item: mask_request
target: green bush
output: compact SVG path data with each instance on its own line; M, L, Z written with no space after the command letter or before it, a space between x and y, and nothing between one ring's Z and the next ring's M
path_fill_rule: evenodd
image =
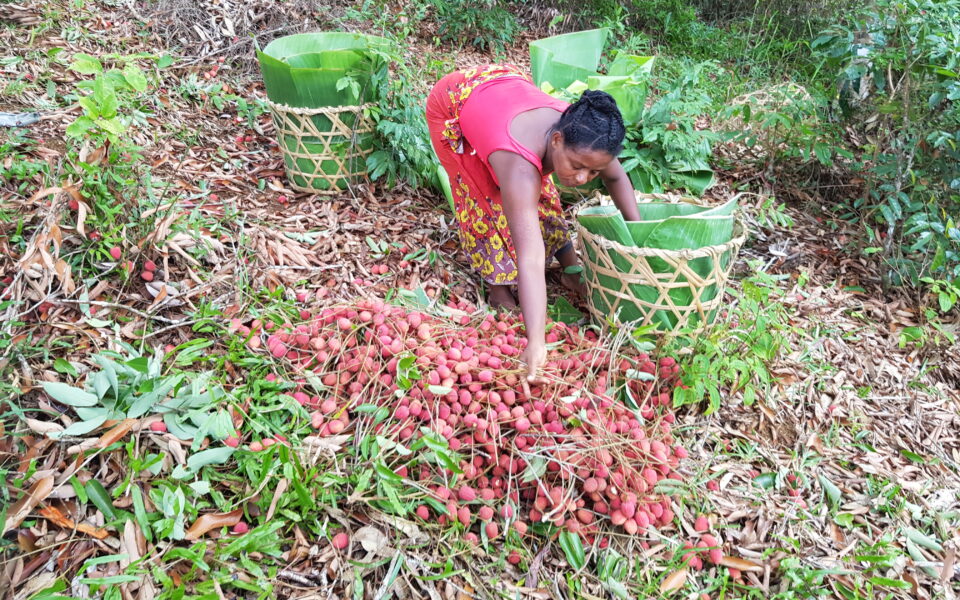
M888 268L886 276L890 284L919 284L923 276L954 283L960 278L960 230L956 221L960 212L960 31L960 0L880 0L852 18L827 30L811 44L825 66L837 74L832 88L838 112L865 142L859 149L863 157L857 166L866 181L865 193L851 203L851 216L861 219L873 243L865 252L879 254Z
M438 26L438 36L443 40L472 45L482 50L503 51L505 47L512 44L521 27L516 17L504 7L505 2L498 0L430 0L436 11Z

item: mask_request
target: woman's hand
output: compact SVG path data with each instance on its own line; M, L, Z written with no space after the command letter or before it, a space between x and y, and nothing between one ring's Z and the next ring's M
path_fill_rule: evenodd
M543 340L538 340L534 341L528 340L528 343L520 358L526 367L527 371L521 382L526 399L530 397L530 385L542 385L547 383L543 373L543 367L546 361L547 354L545 344Z

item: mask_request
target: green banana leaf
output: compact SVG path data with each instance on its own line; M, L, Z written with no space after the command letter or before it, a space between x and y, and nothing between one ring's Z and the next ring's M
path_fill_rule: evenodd
M711 170L697 170L693 171L674 171L673 175L682 185L689 192L699 196L705 193L706 190L712 186L715 181L715 173Z
M608 75L615 76L637 76L642 75L647 76L651 74L655 61L655 56L647 56L618 53L615 59L610 65L608 71Z
M700 160L686 159L684 160L668 163L668 167L675 178L691 193L698 196L702 195L715 182L715 174L706 161Z
M661 221L645 232L643 239L637 239L635 230L631 229L631 233L634 237L634 243L639 247L673 250L694 249L725 243L732 238L734 217L722 215L705 216L700 213L695 215L670 217Z
M530 43L531 67L533 79L537 87L548 81L553 88L565 88L577 81L586 81L588 77L596 75L601 56L610 32L606 27L591 30L569 33L542 39Z
M389 41L380 37L348 33L323 32L298 34L278 38L256 53L260 63L268 98L274 102L291 106L312 108L358 104L360 100L369 101L373 93L371 78L386 65L380 53L389 47ZM351 75L358 83L361 91L359 95L349 88L337 90L337 83L347 75Z
M713 207L687 202L664 202L658 201L637 203L638 209L643 220L626 222L626 226L629 230L635 245L668 249L693 248L700 246L676 246L669 244L662 246L651 245L647 241L647 237L666 219L674 217L689 217L693 216L702 217L728 216L733 214L738 205L738 197L734 197L723 204ZM729 238L720 242L727 242Z
M673 249L698 248L726 243L733 237L734 216L722 216L706 217L697 215L689 217L674 217L667 219L646 238L646 246L657 248L669 247ZM693 292L688 286L669 290L669 296L676 306L687 306L693 303ZM713 267L712 260L707 256L688 261L687 266L701 277L708 276ZM666 311L660 311L653 317L659 325L672 328L676 323L676 316ZM654 272L663 273L673 269L664 261L657 258L650 258L649 263ZM720 292L714 284L703 289L700 293L701 302L711 300ZM677 282L686 282L687 278L681 275L677 278ZM636 289L648 286L630 286L634 292L641 291ZM648 290L643 290L643 294L657 296Z
M387 65L383 56L390 42L380 37L348 33L321 32L292 35L278 38L256 53L259 61L268 98L279 105L302 108L318 108L332 106L355 106L376 99L375 78L385 77ZM336 175L340 168L334 158L324 159L332 152L342 156L353 150L366 151L372 149L373 135L369 133L333 139L329 151L318 137L281 135L279 141L283 149L288 178L301 188L309 187L318 191L328 190L332 185L324 179L310 180L306 177L321 171L329 175ZM296 117L305 127L308 117L319 132L330 132L334 124L327 116L319 115ZM354 126L356 118L352 113L340 113L339 118L348 126ZM343 190L350 184L346 178L340 178L331 184ZM301 145L311 157L294 159L291 153L299 152ZM356 159L362 163L365 159L361 157Z
M447 199L452 214L456 214L456 209L448 174L441 164L436 164L437 173L437 177L440 183L440 186L445 198Z
M578 213L577 218L581 225L588 231L594 234L627 246L634 246L633 239L622 214L616 206L608 205L602 206L587 207Z

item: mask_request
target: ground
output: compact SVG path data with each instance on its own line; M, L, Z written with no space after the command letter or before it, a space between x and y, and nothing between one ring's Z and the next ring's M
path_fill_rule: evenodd
M771 226L762 187L743 201L750 237L735 266L727 318L688 355L667 344L650 352L676 355L687 383L697 377L715 397L676 407L673 434L689 453L676 467L681 479L668 489L676 514L671 525L638 537L610 531L610 548L576 547L556 532L469 544L460 529L391 515L380 488L367 489L377 457L366 457L360 419L342 435L316 436L307 422L289 417L280 389L262 381L293 368L239 330L254 318L290 322L333 306L383 300L429 304L437 298L448 319L483 320L486 313L479 281L458 251L455 222L436 191L373 183L333 196L298 193L287 183L247 32L264 39L320 24L359 28L346 2L316 10L308 3L145 3L135 9L116 2L1 4L5 111L40 111L40 120L23 131L0 130L0 155L6 179L0 184L0 274L5 280L0 356L5 400L0 460L4 473L3 597L172 597L179 586L202 597L367 598L563 597L860 598L953 598L960 590L955 558L960 530L960 362L948 339L958 324L930 327L916 300L883 287L875 265L848 250L859 233L852 227L823 217L818 189L800 189ZM78 419L69 406L43 393L44 382L75 382L105 367L92 358L106 350L158 359L138 381L140 394L180 373L210 376L203 409L225 417L244 437L232 459L203 465L188 460L215 445L150 429L157 415L142 415L52 440ZM151 89L120 108L135 117L127 137L110 145L84 145L64 132L82 111L72 95L92 74L67 69L80 52L112 62L139 52L175 57L169 68L141 59ZM719 539L725 559L700 571L682 564L680 544L699 537L701 515ZM410 61L450 66L480 63L486 54L432 47L430 31L411 36ZM723 173L707 199L722 201L757 173L738 168ZM251 441L283 438L277 450L250 451ZM555 265L548 274L552 299L563 293ZM338 550L330 541L337 530L350 533L350 546ZM505 54L523 64L527 51L522 39ZM185 486L175 469L204 474ZM241 517L251 532L234 529Z

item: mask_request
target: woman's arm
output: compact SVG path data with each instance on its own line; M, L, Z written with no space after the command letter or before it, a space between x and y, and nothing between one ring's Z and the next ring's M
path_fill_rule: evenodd
M622 167L618 159L614 158L611 163L599 174L614 203L627 221L640 221L640 216L635 195L630 179Z
M528 375L523 387L528 392L528 383L543 383L539 372L546 360L545 337L546 314L545 248L540 226L538 207L542 186L541 174L531 163L518 155L504 151L491 153L489 161L500 183L503 210L507 220L516 254L520 307L524 318L527 340L527 346L522 357L528 367Z

